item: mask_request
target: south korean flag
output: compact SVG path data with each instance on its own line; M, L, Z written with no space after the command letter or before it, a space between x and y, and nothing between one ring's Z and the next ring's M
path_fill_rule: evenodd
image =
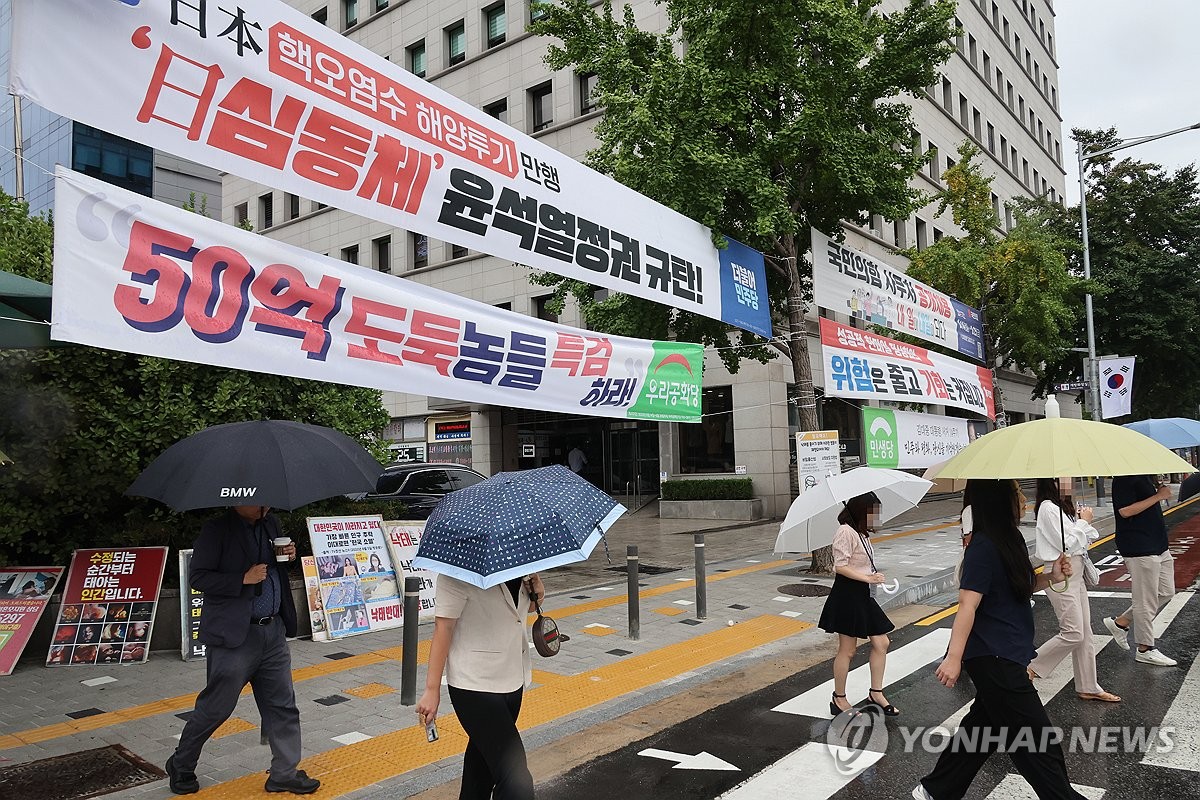
M1101 404L1101 418L1106 419L1131 414L1132 386L1135 358L1132 357L1102 360L1099 362L1100 372Z

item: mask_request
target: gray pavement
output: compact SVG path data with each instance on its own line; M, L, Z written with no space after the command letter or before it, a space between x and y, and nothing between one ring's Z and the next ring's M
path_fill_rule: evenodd
M529 692L523 718L533 725L524 735L530 751L750 666L773 658L788 666L829 655L832 640L814 626L825 598L792 593L820 592L832 579L806 574L807 559L778 558L771 553L779 521L745 524L658 519L651 506L620 521L608 536L613 566L624 567L625 544L638 543L643 563L673 571L641 576L641 638L628 638L624 573L608 570L601 546L586 563L545 575L550 596L544 608L571 638L556 659L536 659L535 688ZM415 742L414 712L399 704L401 636L397 630L320 643L300 639L291 645L304 733L305 768L328 783L320 796L364 798L409 796L456 778L461 761L448 720L441 750ZM144 666L47 668L25 661L14 675L0 679L0 767L120 743L151 764L162 765L174 747L193 694L204 686L203 662L181 663L176 653L158 652ZM880 570L900 581L902 590L892 605L938 594L962 551L957 526L958 498L933 498L885 526L875 547ZM240 724L206 746L198 772L207 797L244 797L260 792L270 751L259 743L258 713L247 695L234 713ZM696 619L692 533L705 532L708 619ZM107 795L115 798L170 797L165 780ZM380 767L377 753L389 754L391 766ZM421 639L428 638L432 626L422 626Z

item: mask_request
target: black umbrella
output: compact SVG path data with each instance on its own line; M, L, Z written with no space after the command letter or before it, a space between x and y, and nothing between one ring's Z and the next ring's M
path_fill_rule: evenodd
M225 506L258 505L290 510L312 502L342 494L372 491L383 467L357 442L335 429L288 421L267 420L224 424L207 428L172 445L151 463L127 490L125 494L154 498L178 511Z

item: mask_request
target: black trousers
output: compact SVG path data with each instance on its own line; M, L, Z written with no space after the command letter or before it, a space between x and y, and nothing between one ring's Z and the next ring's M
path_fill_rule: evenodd
M198 695L194 711L188 718L175 753L175 763L184 773L195 770L202 748L211 736L233 713L243 689L249 682L261 716L262 730L269 740L272 752L271 775L280 781L294 778L301 755L301 730L291 673L290 653L282 620L276 617L271 624L264 626L251 625L246 640L236 648L209 646L207 650L207 685Z
M533 780L527 765L526 754L516 723L520 711L523 693L522 688L507 694L473 691L449 686L449 696L458 719L469 739L464 758L460 800L534 800Z
M1003 746L1014 766L1034 790L1040 800L1085 800L1070 786L1061 745L1047 741L1051 723L1024 666L1010 660L988 656L968 660L962 665L976 687L976 698L953 740L940 757L933 771L920 782L935 800L958 800L964 797L972 782L991 754Z

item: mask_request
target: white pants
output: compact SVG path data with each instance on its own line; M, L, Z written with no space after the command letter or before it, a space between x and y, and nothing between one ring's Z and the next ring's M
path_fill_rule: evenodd
M1074 674L1075 692L1085 694L1098 694L1104 691L1097 683L1096 650L1092 631L1088 590L1083 578L1083 556L1070 556L1073 572L1066 590L1061 593L1047 587L1045 594L1053 608L1059 621L1059 632L1040 647L1035 658L1029 666L1038 676L1047 677L1067 655L1071 655ZM1047 567L1048 572L1052 566L1051 562Z
M1175 594L1174 559L1169 550L1157 555L1123 558L1131 578L1132 606L1119 616L1132 620L1133 639L1135 643L1141 646L1153 647L1155 643L1153 621L1158 612Z

